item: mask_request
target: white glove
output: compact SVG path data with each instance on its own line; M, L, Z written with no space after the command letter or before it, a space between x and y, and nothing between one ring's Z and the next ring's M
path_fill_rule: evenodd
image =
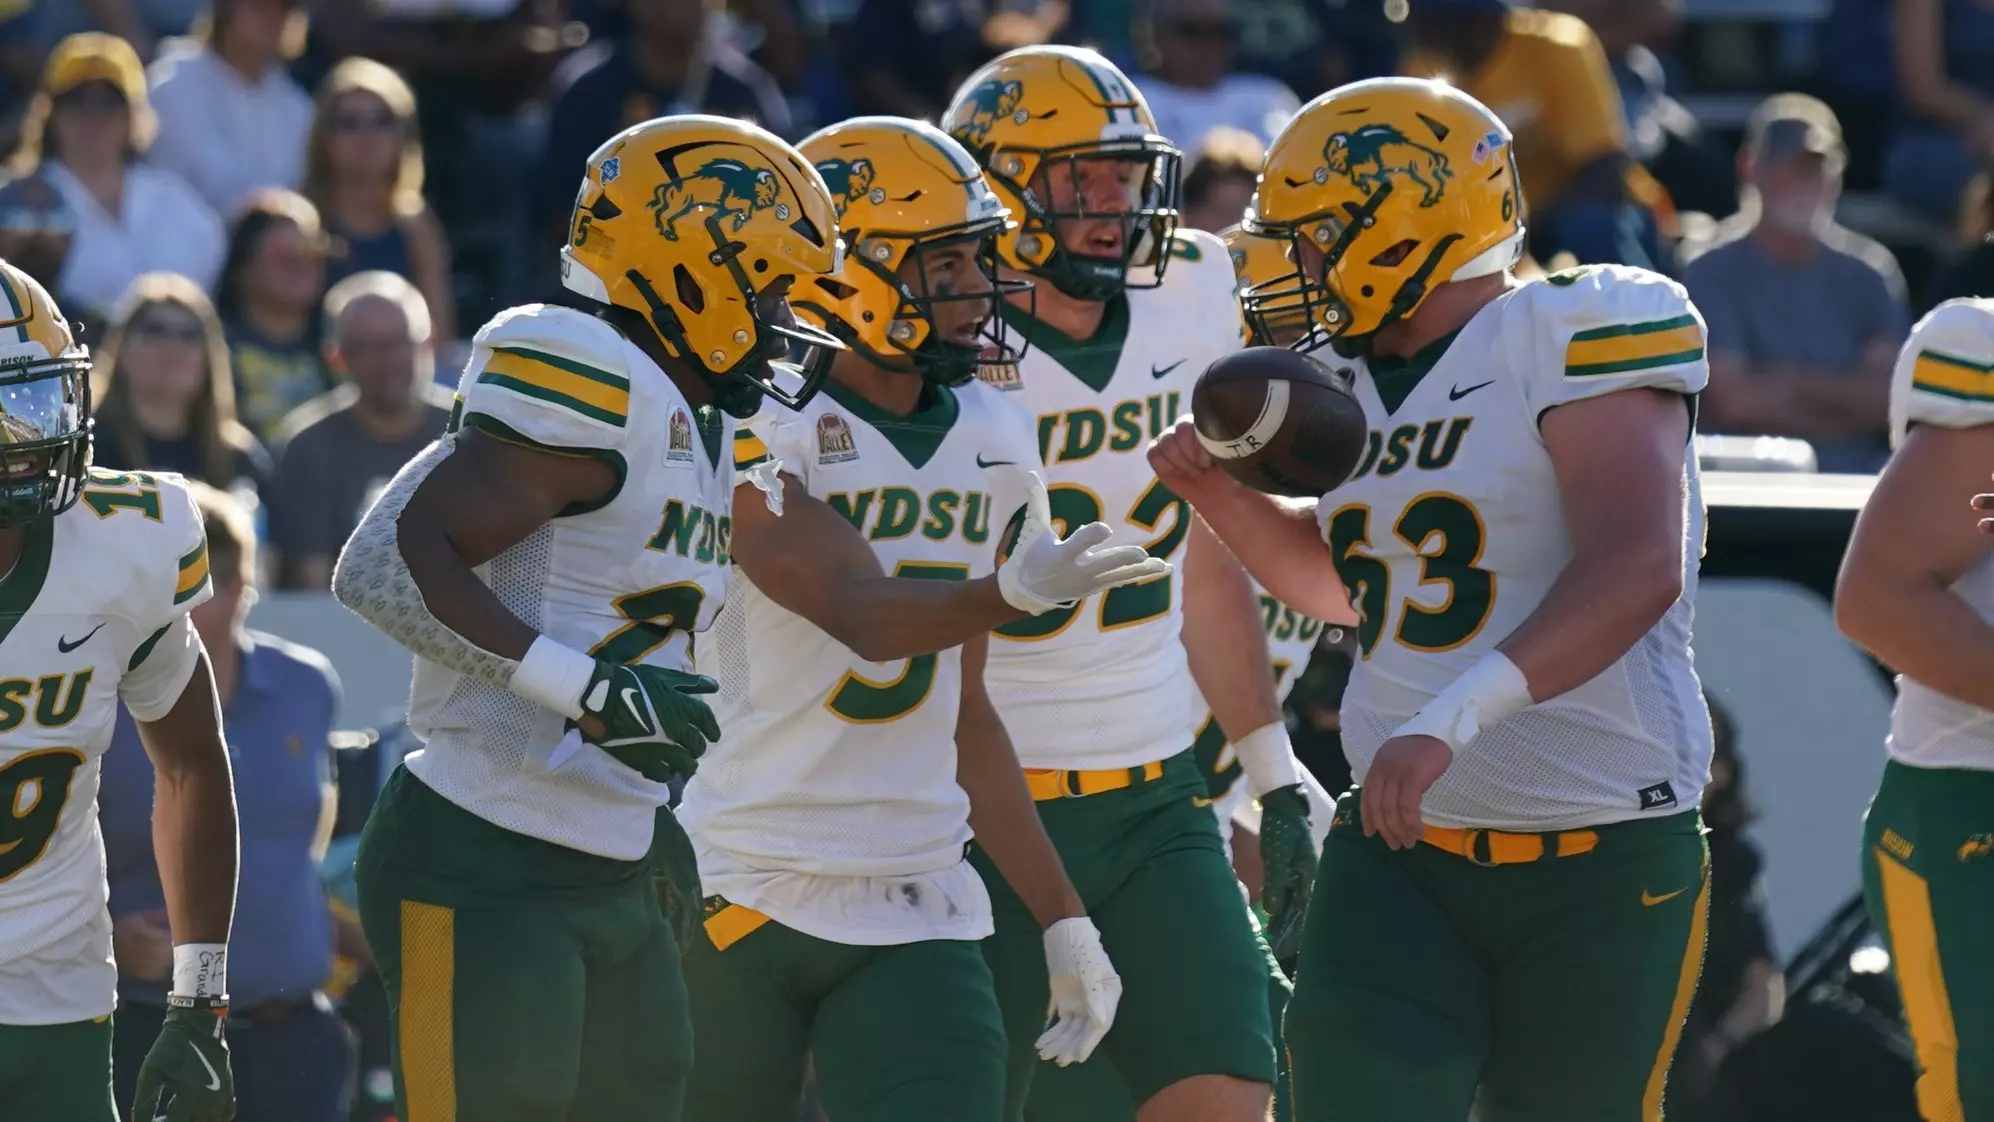
M1048 496L1043 479L1035 472L1027 472L1026 517L1015 544L997 573L1000 591L1007 603L1023 611L1036 615L1118 586L1159 578L1173 571L1169 561L1150 557L1144 547L1129 545L1098 548L1113 535L1105 523L1093 522L1077 528L1065 540L1053 536Z
M1103 948L1097 927L1085 916L1057 921L1042 933L1049 977L1048 1027L1035 1044L1042 1059L1065 1066L1086 1060L1110 1030L1124 986Z

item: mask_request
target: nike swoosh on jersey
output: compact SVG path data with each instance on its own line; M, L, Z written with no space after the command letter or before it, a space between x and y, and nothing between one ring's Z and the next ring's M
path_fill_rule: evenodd
M81 639L71 642L59 636L57 644L61 653L69 653L79 648L90 640L105 624L101 622Z
M1641 896L1641 902L1643 906L1652 907L1674 898L1684 893L1688 889L1682 888L1669 893L1657 896L1644 889Z
M1457 401L1480 389L1493 384L1493 379L1463 389L1463 388L1456 386L1449 390L1449 401Z
M985 460L980 451L975 458L976 465L980 468L992 468L998 466L1016 466L1015 461L1001 460Z
M1167 375L1183 364L1187 360L1181 359L1176 362L1164 367L1159 368L1153 365L1151 373L1153 379L1159 379Z

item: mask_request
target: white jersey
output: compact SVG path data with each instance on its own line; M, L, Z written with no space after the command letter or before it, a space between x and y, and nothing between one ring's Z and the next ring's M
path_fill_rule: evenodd
M960 648L884 663L868 662L809 621L781 607L743 575L737 575L732 604L699 654L700 669L722 683L714 706L723 734L686 790L680 813L699 853L702 888L818 938L854 945L896 944L936 938L981 939L992 931L990 899L964 855L970 835L968 798L957 784L955 735L963 684ZM897 418L833 382L801 413L771 408L743 427L735 440L737 471L772 458L811 495L847 518L868 539L886 572L910 579L971 580L991 574L999 540L1022 501L1034 451L1028 420L999 394L979 384L928 388L917 414Z
M716 409L694 409L657 365L607 323L569 308L531 305L503 312L478 333L460 384L459 424L511 441L601 458L615 468L619 484L606 499L556 517L479 569L500 600L526 624L557 642L613 661L691 670L693 634L709 627L724 601L730 564L733 420ZM566 719L500 687L417 658L409 724L426 746L406 759L411 771L446 799L505 829L612 859L635 860L649 852L656 808L669 802L670 791L590 745L551 772L547 760L566 730ZM401 487L445 457L455 437L448 436L402 471Z
M1193 385L1210 363L1242 347L1230 257L1217 237L1198 231L1179 231L1161 288L1131 290L1111 304L1095 339L1080 343L1010 312L1032 344L1013 379L991 381L1033 416L1053 516L1064 532L1098 519L1114 529L1113 544L1139 544L1178 564L1190 524L1185 504L1156 478L1146 458L1147 445L1189 410ZM1173 756L1189 744L1195 731L1188 663L1181 641L1181 573L1125 587L996 630L986 680L1025 767L1087 769L1132 766Z
M1961 300L1942 303L1917 324L1899 356L1891 387L1890 410L1894 440L1901 440L1911 423L1963 429L1994 423L1994 300ZM1994 770L1994 713L1937 691L1901 675L1897 679L1899 695L1893 711L1888 753L1896 761L1919 767ZM1989 550L1950 586L1952 592L1983 619L1994 622L1994 549Z
M1344 362L1326 350L1319 356L1350 373L1372 428L1368 452L1351 480L1320 500L1319 518L1342 581L1358 597L1360 649L1342 705L1342 741L1360 785L1377 750L1393 731L1530 617L1572 556L1557 479L1537 425L1547 409L1639 386L1695 395L1708 383L1703 322L1680 285L1657 274L1618 265L1573 269L1510 291L1483 308L1454 338L1409 361ZM1549 830L1607 823L1696 806L1708 775L1712 731L1690 655L1691 621L1703 535L1703 510L1694 455L1686 456L1687 511L1683 595L1628 652L1592 680L1486 729L1463 751L1424 797L1425 818L1437 826Z
M58 1024L100 1018L114 1011L117 973L112 959L104 847L96 813L101 759L110 742L121 697L140 721L158 720L171 708L191 676L199 646L185 614L212 595L204 532L190 495L177 475L92 470L79 502L56 518L30 528L21 558L0 586L0 797L10 816L0 851L0 1025Z

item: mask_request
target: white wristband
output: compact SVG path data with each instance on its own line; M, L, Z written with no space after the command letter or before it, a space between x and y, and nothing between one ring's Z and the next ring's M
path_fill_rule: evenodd
M222 998L226 996L226 973L227 951L226 943L176 944L173 949L173 973L171 994L183 997Z
M1501 652L1492 650L1393 732L1393 736L1423 735L1439 739L1455 752L1461 751L1482 731L1533 705L1527 680L1519 669Z
M1300 769L1293 752L1288 731L1284 723L1277 720L1254 730L1234 742L1233 749L1245 772L1256 798L1279 788L1295 785L1301 781Z
M535 639L524 658L520 660L507 685L515 694L573 720L582 716L582 696L596 669L596 660L584 653L554 641L543 635Z

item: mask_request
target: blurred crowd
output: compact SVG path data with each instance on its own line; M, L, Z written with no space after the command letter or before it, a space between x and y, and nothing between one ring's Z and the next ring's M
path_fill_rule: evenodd
M323 590L339 547L381 485L446 426L454 368L476 326L501 307L547 295L585 157L620 128L662 113L708 112L748 118L792 139L857 113L936 117L964 75L1005 48L1045 41L1095 45L1138 79L1163 133L1185 150L1184 223L1215 232L1240 220L1265 146L1302 102L1346 80L1390 74L1446 76L1492 107L1515 132L1531 231L1526 271L1618 260L1680 278L1708 319L1711 381L1699 427L1708 433L1793 436L1818 471L1868 473L1883 463L1890 363L1916 313L1951 295L1994 296L1994 6L1963 0L1545 0L1541 7L1491 0L0 0L0 254L48 285L96 355L96 463L113 469L172 469L204 483L218 595L203 611L242 789L244 863L237 980L239 1074L245 1122L387 1117L385 1074L366 948L339 899L337 861L399 746L364 737L333 753L338 676L322 657L244 628L257 588ZM134 738L124 734L106 765L103 809L126 1003L118 1018L120 1069L143 1053L167 960L145 819L151 782ZM1731 1042L1778 1012L1762 927L1751 918L1752 856L1738 852L1731 968L1683 1078L1702 1079ZM1296 692L1295 724L1327 746L1317 770L1334 775L1336 672Z

